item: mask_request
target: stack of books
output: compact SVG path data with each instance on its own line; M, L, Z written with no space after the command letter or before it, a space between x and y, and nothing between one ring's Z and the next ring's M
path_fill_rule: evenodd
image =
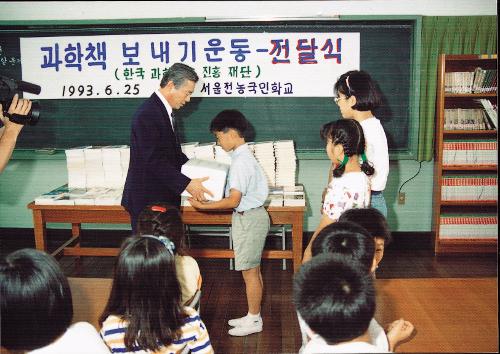
M444 109L444 130L487 130L496 129L494 125L490 123L485 110L477 108L470 109L454 108Z
M275 186L295 186L296 168L296 157L295 153L294 144L292 140L284 140L280 141L274 141L274 150L276 161L276 175Z
M209 179L203 182L204 187L213 193L213 197L209 195L205 195L206 199L216 201L222 199L224 196L224 190L229 167L229 165L215 161L202 160L194 158L188 161L182 166L181 171L183 174L192 179L197 178L209 177ZM180 195L185 196L190 196L189 192L185 191Z
M194 158L195 156L195 149L198 144L198 142L190 142L192 143L187 143L181 144L181 149L188 159Z
M90 146L84 146L65 150L66 158L67 162L68 182L68 186L71 188L86 188L87 183L86 180L85 157L84 150Z
M443 143L443 165L493 165L497 164L497 140L483 139L485 140L469 141L466 142L462 141L447 141Z
M476 175L464 175L454 176L448 175L443 177L442 182L442 187L441 192L442 196L442 200L447 201L496 201L498 197L497 177L493 175L484 175L480 176Z
M194 148L194 158L198 159L199 160L206 160L211 161L215 159L214 149L215 145L215 142L211 142L209 143L197 144Z
M276 177L275 164L274 146L272 141L266 141L264 142L259 142L254 144L254 155L256 159L260 165L263 169L269 186L275 186Z
M69 189L67 184L66 184L51 191L35 198L35 204L42 205L47 205L64 204L68 206L67 201L69 198ZM73 203L68 205L74 205L74 201Z
M66 150L68 177L68 184L35 198L35 204L48 205L120 205L125 181L127 175L130 157L130 150L128 146L124 145L118 145L114 146L90 146L78 147Z
M127 171L124 171L122 167L121 150L129 148L125 145L116 145L114 146L106 146L102 148L102 161L104 172L104 187L115 189L118 188L118 189L123 188L126 175Z
M493 105L491 101L487 99L478 99L480 100L476 100L483 106L485 113L486 111L486 116L487 122L491 130L492 129L497 129L498 127L497 110L497 104Z
M102 151L102 147L96 147L92 146L83 150L85 158L86 185L87 188L100 187L105 186L105 175L103 162Z
M304 206L306 205L305 200L305 194L304 189L302 185L297 185L295 186L287 186L283 187L284 196L284 200L283 205L286 206Z
M276 186L274 187L270 187L269 190L268 198L266 200L264 204L265 206L274 207L282 207L283 205L283 196L284 198L283 191L283 187Z
M477 67L474 72L474 76L472 84L472 93L478 93L497 92L497 70L495 69L487 70Z
M123 189L107 189L101 193L98 194L95 198L95 205L120 205L123 192Z
M35 198L35 204L40 205L120 205L123 189L113 189L101 187L91 188L69 188L67 184Z
M124 186L128 171L130 159L130 149L128 146L124 146L126 147L120 148L120 154L122 170L122 175L123 179L122 186Z
M496 215L466 214L460 215L448 214L443 214L440 218L440 226L439 237L443 239L468 239L472 238L497 239L498 235L498 221Z
M472 72L449 72L445 73L445 92L450 93L464 94L471 93L481 93L496 92L497 88L497 69L487 70L478 67Z

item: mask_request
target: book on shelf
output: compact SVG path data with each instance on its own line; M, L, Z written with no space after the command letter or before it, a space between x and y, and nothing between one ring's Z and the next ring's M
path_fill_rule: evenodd
M481 175L483 176L471 175L467 176L461 175L463 176L444 176L442 180L441 197L442 201L498 201L498 196L497 177L493 175Z
M480 108L465 109L461 108L451 108L444 110L444 130L487 130L496 129L489 121L485 110Z
M496 215L463 215L443 214L440 216L439 235L439 239L498 239L498 220Z
M497 165L497 140L486 139L479 141L447 141L443 142L443 159L442 161L443 165Z
M477 66L474 71L448 72L445 73L445 80L444 87L446 93L467 94L468 93L485 93L496 92L497 78L497 69L483 69Z
M480 99L476 100L484 107L488 121L493 127L493 129L497 129L498 125L497 116L497 106L492 104L490 100L486 99Z

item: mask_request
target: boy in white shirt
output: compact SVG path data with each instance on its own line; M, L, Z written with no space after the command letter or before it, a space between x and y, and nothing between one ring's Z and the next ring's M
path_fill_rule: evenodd
M210 131L216 136L218 144L227 152L231 152L231 163L226 186L225 197L219 201L203 203L190 198L191 205L196 208L212 210L221 209L233 209L231 232L235 257L235 269L241 271L244 279L248 308L248 314L244 317L229 320L228 324L233 327L227 332L233 336L243 336L263 331L263 322L260 314L263 288L263 284L260 266L262 253L270 225L269 215L263 205L268 195L268 186L265 174L253 155L245 141L244 135L248 127L248 122L242 113L236 110L226 110L219 113L211 122Z
M370 322L374 315L376 306L375 290L372 278L357 261L347 261L344 256L326 253L314 257L308 262L302 265L299 271L294 277L294 303L301 319L305 322L308 335L311 339L304 348L303 353L375 353L388 352L370 343L368 330Z

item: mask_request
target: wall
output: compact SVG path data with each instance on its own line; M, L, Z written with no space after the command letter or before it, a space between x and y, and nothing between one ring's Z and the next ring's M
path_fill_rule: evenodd
M139 6L134 2L89 1L85 2L0 2L0 21L69 20L200 17L216 20L250 18L270 20L279 19L330 17L337 15L407 15L452 16L497 15L496 1L492 0L416 0L385 1L241 1L218 2L178 1L170 2L142 1ZM67 174L64 160L23 160L13 159L0 177L0 227L32 227L32 217L26 205L37 196L67 182ZM400 160L392 161L389 179L385 194L389 209L389 223L393 231L431 231L433 170L432 162L423 162L421 172L417 177L405 185L403 190L406 194L406 205L397 205L397 192L402 183L415 174L419 164L415 161ZM328 160L299 160L298 182L304 184L307 194L308 209L305 229L311 231L315 229L319 215L321 193L326 183L328 167Z
M54 160L33 160L15 159L10 161L0 178L0 227L12 227L29 228L33 227L32 212L25 206L39 195L66 183L67 179L66 161L62 159ZM423 163L422 169L418 176L404 186L403 190L406 194L406 205L397 205L397 193L400 185L415 174L418 169L418 162L405 160L391 161L389 180L385 194L388 203L389 215L388 220L392 231L431 231L432 203L432 180L433 176L432 163ZM318 223L322 191L327 182L327 176L330 162L326 160L299 160L298 165L298 182L304 185L306 191L308 208L306 216L304 230L314 231ZM129 227L122 225L111 225L105 228L117 228L124 229ZM49 225L49 227L70 227L67 225ZM103 226L87 225L88 228L96 227L103 228Z
M162 18L188 17L227 18L262 18L268 20L273 18L300 17L314 17L342 15L412 15L447 16L497 15L496 0L398 0L354 1L349 1L205 1L141 1L139 7L136 2L120 1L85 1L7 2L0 2L0 20L12 21L19 20L56 20L107 19Z

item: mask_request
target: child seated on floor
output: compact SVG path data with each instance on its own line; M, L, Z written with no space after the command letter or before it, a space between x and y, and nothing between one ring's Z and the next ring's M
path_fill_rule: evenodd
M377 269L384 255L385 248L389 245L392 240L391 234L385 217L380 211L372 207L367 208L350 209L341 214L339 218L339 221L353 222L363 227L374 237L375 243L375 268Z
M198 313L195 309L181 305L181 290L176 275L173 243L165 236L144 235L140 237L130 237L124 241L117 259L111 292L106 306L99 319L101 327L101 335L106 343L113 353L140 353L153 352L157 354L176 353L182 352L187 348L192 352L203 354L214 353L212 348L207 330Z
M374 237L364 228L352 222L344 222L340 221L329 225L322 230L312 244L312 254L313 258L322 254L332 254L341 256L345 258L349 261L357 261L364 271L368 274L373 275L378 263L375 254L375 244ZM384 351L394 351L395 347L401 342L408 339L412 334L414 327L410 322L400 319L392 322L388 327L387 334L374 318L370 322L368 333L372 344Z
M311 339L303 350L303 354L316 353L375 353L388 352L370 343L368 328L375 312L376 305L375 290L372 276L363 270L364 266L354 260L348 260L345 256L326 253L315 257L301 266L300 270L294 277L294 303L307 332Z
M22 249L13 252L0 260L1 340L2 347L14 352L21 352L31 354L51 354L55 353L80 354L94 353L93 354L109 353L108 349L96 330L90 323L80 322L72 324L73 310L72 295L68 281L56 260L50 255L44 252L33 249Z
M176 275L181 287L181 304L189 304L196 292L201 289L202 278L198 264L195 259L185 253L185 243L184 226L179 209L173 206L162 203L150 204L139 214L137 224L137 230L140 235L164 236L168 238L173 242L174 248Z

